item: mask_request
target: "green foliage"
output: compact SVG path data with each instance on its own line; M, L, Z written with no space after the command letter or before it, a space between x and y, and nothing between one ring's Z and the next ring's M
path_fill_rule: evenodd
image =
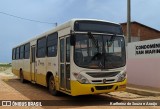
M12 65L10 64L0 64L0 67L12 67Z

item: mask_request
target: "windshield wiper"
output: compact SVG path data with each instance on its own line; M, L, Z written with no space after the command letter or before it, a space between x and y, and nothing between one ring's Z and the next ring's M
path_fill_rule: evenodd
M104 66L101 60L102 60L102 55L99 51L98 40L97 41L91 32L88 32L88 34L89 40L90 38L93 44L97 49L97 53L95 54L94 55L91 60L92 61L93 60L97 60L98 61L99 60L98 66L102 69L104 68Z
M88 32L88 34L89 40L90 38L93 44L97 49L98 53L99 51L98 40L95 39L91 32Z
M117 34L113 34L113 36L112 34L108 44L108 40L107 42L107 46L110 47L113 43L115 39L116 35Z

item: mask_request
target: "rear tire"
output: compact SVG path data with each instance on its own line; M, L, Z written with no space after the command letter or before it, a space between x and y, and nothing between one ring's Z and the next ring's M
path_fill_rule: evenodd
M25 83L24 75L23 74L22 70L20 70L20 79L21 83Z
M52 95L57 96L58 95L58 91L56 89L55 81L53 76L52 74L49 78L48 85L49 91Z

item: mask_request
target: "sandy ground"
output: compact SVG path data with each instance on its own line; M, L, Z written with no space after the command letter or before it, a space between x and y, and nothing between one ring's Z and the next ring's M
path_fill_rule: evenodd
M84 96L76 97L72 97L67 95L63 95L56 97L49 94L47 89L46 88L42 86L29 83L22 84L16 76L12 74L11 69L12 68L9 68L4 71L0 71L0 87L1 85L0 92L0 99L3 100L59 100L59 102L62 106L59 105L59 106L32 107L24 107L22 108L27 109L43 109L41 108L48 109L58 109L62 108L81 109L107 109L132 109L136 108L141 109L160 109L160 105L159 107L157 106L106 106L106 104L93 102L90 100L96 99L94 100L100 99L109 100L113 101L111 100L159 100L160 102L160 97L147 96L143 96L126 92L114 92L107 94ZM82 106L78 106L74 104L73 100L79 100L80 102L79 104ZM17 108L21 109L22 107L6 107L5 108L15 109L13 108L17 109ZM64 100L71 100L68 102L64 103ZM82 105L80 104L83 103L84 102L84 105ZM93 106L91 106L87 104L91 104ZM0 107L0 109L2 108L2 109L5 107L2 107ZM69 105L70 106L65 106L65 105Z

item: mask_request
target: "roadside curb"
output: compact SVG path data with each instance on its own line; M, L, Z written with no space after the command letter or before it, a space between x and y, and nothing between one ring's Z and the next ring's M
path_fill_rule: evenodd
M127 87L126 90L128 92L137 94L145 96L160 96L160 92L158 91L154 91L142 89L135 88L131 87Z

